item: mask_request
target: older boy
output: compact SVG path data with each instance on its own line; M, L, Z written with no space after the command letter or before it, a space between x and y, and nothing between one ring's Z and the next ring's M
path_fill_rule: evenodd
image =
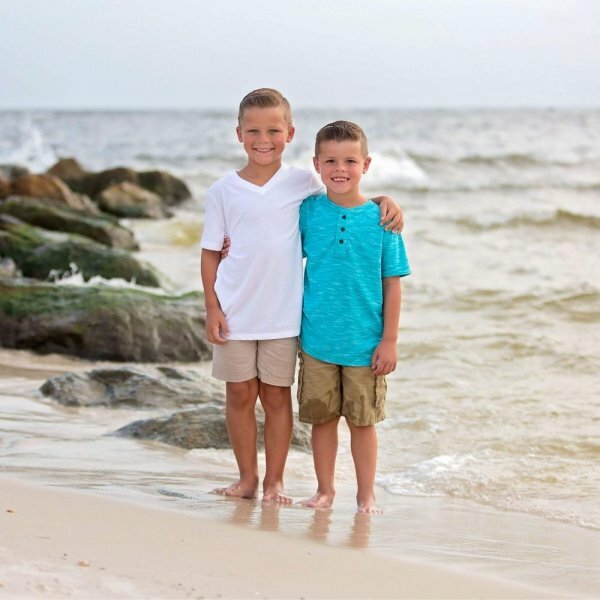
M254 498L258 487L256 401L259 396L265 415L264 440L267 470L263 481L263 500L287 504L292 501L283 492L283 475L292 432L291 386L293 382L302 308L302 258L298 220L299 208L303 199L322 190L322 186L310 171L281 165L283 151L294 135L290 105L280 92L264 87L246 95L239 106L237 135L247 155L247 163L239 172L232 171L216 182L207 192L201 268L207 314L206 325L208 340L214 344L213 376L226 382L226 420L231 443L239 470L239 480L230 486L215 491L231 496ZM396 225L402 220L394 204L381 202L382 217ZM224 235L232 239L227 260L219 262Z
M300 227L306 263L301 337L301 355L298 390L300 420L312 424L312 443L318 486L316 495L302 502L306 506L323 508L331 506L335 495L334 476L338 442L337 430L340 417L344 415L350 429L352 454L356 470L358 512L380 512L375 503L374 486L377 450L376 423L384 419L386 383L384 377L396 368L396 347L401 301L400 278L410 272L402 238L380 227L379 208L360 192L360 180L370 165L365 134L359 126L345 121L338 121L321 128L316 137L314 165L327 189L327 193L307 199L300 208Z

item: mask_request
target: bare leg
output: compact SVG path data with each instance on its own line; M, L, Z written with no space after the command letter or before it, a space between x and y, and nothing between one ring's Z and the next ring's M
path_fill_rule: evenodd
M214 491L225 495L246 498L255 498L258 484L257 443L257 426L255 412L255 406L258 393L258 378L242 382L226 382L226 417L227 427L231 444L238 466L240 476L237 482L225 488L221 488Z
M291 504L292 500L284 494L283 476L292 435L293 422L291 396L291 388L271 385L259 381L259 395L265 413L264 440L266 463L266 471L263 483L263 502L276 502L284 504Z
M335 486L334 482L335 472L335 467L338 445L338 429L339 417L325 423L312 426L312 438L313 460L318 483L317 491L315 495L300 502L305 506L317 508L328 508L332 505L335 495Z
M357 484L357 498L358 512L365 513L379 513L384 512L375 505L374 483L376 471L377 455L377 437L375 425L367 426L356 426L347 420L351 435L351 449L356 472Z

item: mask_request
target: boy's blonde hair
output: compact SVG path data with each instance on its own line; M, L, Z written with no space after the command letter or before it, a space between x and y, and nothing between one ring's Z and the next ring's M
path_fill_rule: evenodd
M319 157L320 143L328 141L356 141L360 142L361 151L364 157L368 156L368 147L367 138L361 127L354 123L347 121L335 121L321 128L317 134L315 144L315 156Z
M284 116L290 126L292 125L292 120L291 107L289 102L278 90L271 88L259 88L248 93L242 100L239 106L238 119L239 124L243 116L244 111L249 108L283 108Z

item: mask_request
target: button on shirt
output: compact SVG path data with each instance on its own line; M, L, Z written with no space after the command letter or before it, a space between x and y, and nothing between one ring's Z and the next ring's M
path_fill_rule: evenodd
M358 207L346 208L333 203L325 194L306 199L300 209L300 226L303 254L307 259L304 278L304 292L301 333L302 350L321 361L347 366L369 366L375 349L383 334L383 278L411 274L402 237L385 230L380 224L380 208L370 200Z

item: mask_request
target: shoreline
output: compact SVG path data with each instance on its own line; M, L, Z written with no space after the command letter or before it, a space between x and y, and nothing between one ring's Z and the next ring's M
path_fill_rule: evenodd
M228 484L234 470L231 456L223 451L186 451L161 444L113 437L109 433L141 413L135 410L98 408L79 411L40 401L34 390L44 377L66 371L82 371L94 367L115 365L56 355L34 356L28 351L0 350L0 393L5 421L0 481L0 499L5 500L10 481L19 486L32 486L39 493L79 494L78 503L115 502L155 511L153 515L167 513L233 528L243 539L251 535L251 544L276 544L273 554L286 556L288 545L309 544L326 552L357 552L363 562L383 560L392 565L403 565L405 574L411 565L431 567L445 581L446 572L472 575L476 579L530 590L524 597L596 597L600 584L600 570L594 558L600 553L600 532L525 512L511 511L459 498L396 495L379 488L377 494L385 514L362 520L355 513L353 478L340 477L335 506L332 511L314 511L293 506L279 509L250 501L234 501L209 493L215 487ZM58 579L64 583L82 575L80 567L62 562L47 567L30 564L37 547L28 546L17 563L11 546L4 547L0 536L0 561L10 565L0 572L0 583L23 583L23 573L28 571L36 582L43 573L59 572ZM297 500L313 492L312 469L308 475L306 453L291 451L288 461L286 491ZM163 588L141 592L140 583L117 592L107 584L104 570L94 589L100 590L94 597L151 597L168 595ZM350 458L342 452L339 461L343 475L343 465ZM84 592L78 582L73 593L80 598ZM288 586L284 597L294 597L295 588ZM408 597L423 597L418 586ZM69 519L60 514L56 518L68 527ZM241 562L230 577L246 569ZM119 542L127 549L132 536ZM37 591L23 588L20 597ZM0 586L0 597L12 597ZM208 535L211 544L220 534ZM111 515L106 506L99 513ZM117 527L113 539L121 539ZM436 597L448 597L441 590ZM55 592L62 597L71 593ZM134 544L130 552L139 552ZM51 578L44 585L52 587Z
M164 506L160 508L122 499L109 498L82 491L52 488L4 477L0 480L2 504L0 508L0 597L28 597L35 596L109 598L405 598L546 598L562 597L549 590L505 580L462 568L446 567L424 561L386 556L363 550L322 544L280 532L253 530L230 523L216 522L200 511L184 513Z

